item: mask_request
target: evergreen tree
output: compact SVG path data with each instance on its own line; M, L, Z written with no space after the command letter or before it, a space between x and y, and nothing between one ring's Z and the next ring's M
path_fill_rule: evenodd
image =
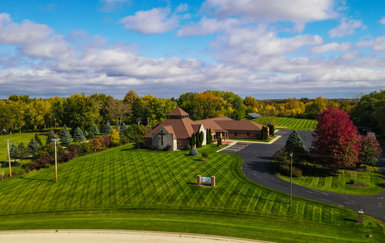
M14 143L12 143L10 150L10 156L13 160L14 159L18 158L18 145Z
M305 145L303 140L299 135L296 130L293 130L290 134L286 142L285 148L290 154L291 152L296 153L302 154L306 152L306 150Z
M88 133L86 130L84 134L87 139L91 139L94 138L94 134L90 131Z
M64 126L60 133L60 141L63 146L67 147L71 144L72 140L71 134L70 133L65 124Z
M116 129L119 133L121 129L121 128L118 124L116 127L115 125L115 131Z
M89 134L85 129L84 133L84 137L87 138L89 137Z
M201 132L199 132L198 137L198 147L202 147L204 138L204 134L201 130Z
M223 138L219 137L217 142L217 146L221 146L222 144L222 139Z
M112 129L112 127L110 123L108 121L106 124L104 133L108 135L108 133L109 135Z
M267 127L263 126L262 131L262 140L267 140L268 138L268 131Z
M41 140L39 136L38 137L38 133L37 135L36 133L34 137L36 141L41 147L43 145Z
M123 122L123 124L121 126L120 130L121 134L125 134L128 128L126 124Z
M274 136L275 130L274 132L275 126L272 124L270 124L268 125L269 129L269 134L270 136Z
M81 129L79 128L81 127L77 127L75 130L74 135L74 142L83 142L85 139L84 135Z
M100 133L100 132L96 124L93 124L91 128L91 133L94 135L96 135Z
M47 145L53 143L55 142L51 140L53 139L57 139L57 137L53 130L52 130L48 133L47 137L46 142Z
M28 145L28 150L33 154L38 150L40 146L34 137L32 137Z

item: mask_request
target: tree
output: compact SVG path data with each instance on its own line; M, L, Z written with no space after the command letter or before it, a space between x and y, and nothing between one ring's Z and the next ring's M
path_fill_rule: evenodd
M19 149L17 144L16 143L12 143L10 150L10 157L13 159L17 159L19 156Z
M53 130L52 130L48 133L46 141L46 145L53 143L55 142L51 140L56 139L57 139L57 137Z
M39 134L35 134L34 137L36 141L39 145L40 146L42 146L43 145L41 140L39 136L37 135Z
M147 131L143 125L131 124L125 132L124 135L128 138L130 142L133 142L136 148L140 148L143 146L144 142L144 137L147 133Z
M356 128L350 119L350 117L339 108L330 107L318 115L318 124L313 134L314 140L313 140L311 152L315 158L325 165L331 168L343 168L354 167L358 163L359 147L358 137Z
M73 139L75 143L76 142L81 142L85 141L85 137L81 129L79 128L81 127L77 127L75 130Z
M91 130L90 130L93 135L101 134L100 133L100 132L96 124L94 124L91 126Z
M36 141L34 137L32 137L28 145L28 150L33 154L38 150L40 146L38 142Z
M129 91L124 97L123 103L124 101L124 103L129 105L132 106L134 102L138 99L139 99L139 97L133 90L129 90Z
M359 141L360 139L360 152L359 156L360 162L364 163L365 164L374 166L378 160L378 159L382 152L380 145L377 140L372 137L367 136L363 136L361 135Z
M293 153L295 160L293 161L298 162L307 157L307 151L303 140L295 129L290 134L286 142L285 149L286 152L287 150L287 154L290 155L290 153Z
M100 107L94 98L85 96L84 94L78 95L80 94L74 94L64 100L63 105L63 122L67 125L74 130L78 127L83 129L87 129L91 127L99 119L100 115L99 111Z
M269 135L268 134L268 130L266 126L263 126L262 129L262 140L267 140Z
M112 127L110 123L108 121L106 124L104 133L106 134L110 134L110 133L112 129Z
M211 129L206 129L206 140L207 144L211 144L212 142L212 138Z
M115 130L117 129L112 129L109 135L112 145L116 146L119 145L120 141L120 136L119 131Z
M70 133L66 126L64 124L64 126L60 133L60 142L63 146L67 147L71 144L72 140L71 134Z
M126 124L123 122L122 127L121 125L120 131L123 135L124 134L128 128Z
M204 138L204 134L201 130L201 132L198 132L197 135L197 147L202 147L203 142Z
M272 124L270 124L268 125L269 129L269 135L274 136L275 130L275 126Z
M222 116L225 114L225 103L226 103L224 99L215 95L211 93L200 93L202 94L197 94L195 97L195 101L194 112L195 116L194 119L204 119L217 117Z
M126 115L128 115L129 112L131 108L128 104L123 102L123 101L115 99L110 99L107 104L107 110L111 115L114 120L115 120L116 126L119 126L123 121Z

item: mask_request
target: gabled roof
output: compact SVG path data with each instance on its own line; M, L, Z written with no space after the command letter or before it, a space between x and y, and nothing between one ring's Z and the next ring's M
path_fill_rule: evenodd
M232 121L224 120L219 120L215 122L221 127L226 130L239 131L243 131L262 130L263 125L259 124L255 123L255 122L243 120L230 120Z
M167 119L162 123L161 123L148 133L145 137L151 138L153 133L156 133L163 125L166 129L166 127L171 126L173 130L173 134L175 135L175 138L183 139L186 138L190 138L194 132L192 125L195 124L190 118L185 118L183 119Z
M174 110L167 114L167 116L189 116L189 114L179 107L175 108Z

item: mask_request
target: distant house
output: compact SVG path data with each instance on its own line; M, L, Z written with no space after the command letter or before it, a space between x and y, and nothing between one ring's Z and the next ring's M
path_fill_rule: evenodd
M251 119L255 119L261 117L261 115L257 113L247 113L248 118Z
M154 126L152 130L145 136L145 147L150 148L159 148L163 149L168 147L172 150L182 149L183 148L190 144L190 139L194 133L201 132L204 134L204 138L203 145L206 145L206 135L207 129L211 129L211 134L215 140L220 137L224 139L233 138L261 138L262 125L249 121L239 121L226 117L220 117L196 121L191 120L188 113L178 107L167 115L167 119L163 122Z

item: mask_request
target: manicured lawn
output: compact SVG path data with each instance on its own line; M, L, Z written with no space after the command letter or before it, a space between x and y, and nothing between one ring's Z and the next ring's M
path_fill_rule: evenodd
M338 170L337 175L319 176L311 175L313 176L304 176L297 178L293 178L293 183L304 186L320 190L341 193L357 195L371 195L380 193L385 187L383 179L378 167L367 166L368 170L367 172L365 169L355 170ZM357 186L353 186L345 183L350 181L352 181L367 184L368 187ZM290 181L290 177L278 174L279 177L287 181Z
M271 137L270 137L266 140L257 139L241 138L232 138L229 140L245 141L261 142L266 142L266 143L271 141L272 140L278 136L273 136Z
M292 118L282 117L271 117L263 116L253 120L254 121L258 123L265 124L268 119L273 119L275 123L278 128L280 127L289 129L294 130L314 130L317 124L317 120L305 119Z
M8 160L7 155L7 144L5 140L9 139L10 143L10 148L12 143L14 143L18 144L22 142L24 143L25 147L27 147L32 137L34 137L35 133L12 133L14 134L0 135L0 161L6 161ZM44 145L45 144L46 136L41 133L37 132L37 133Z
M185 151L165 152L161 151L135 150L128 145L78 158L58 166L59 182L54 183L54 169L50 168L25 175L23 177L0 181L0 229L69 228L132 229L186 232L212 234L282 242L308 242L316 240L322 242L381 242L385 236L383 227L377 220L365 215L364 225L359 225L355 222L357 215L356 211L294 197L292 208L287 195L255 184L242 175L240 168L242 161L238 155L232 154L216 153L217 146L209 146L199 149L200 153L204 150L211 151L207 162L201 161L200 157L187 156ZM196 175L209 176L216 176L217 188L196 187ZM374 237L367 238L368 233Z

